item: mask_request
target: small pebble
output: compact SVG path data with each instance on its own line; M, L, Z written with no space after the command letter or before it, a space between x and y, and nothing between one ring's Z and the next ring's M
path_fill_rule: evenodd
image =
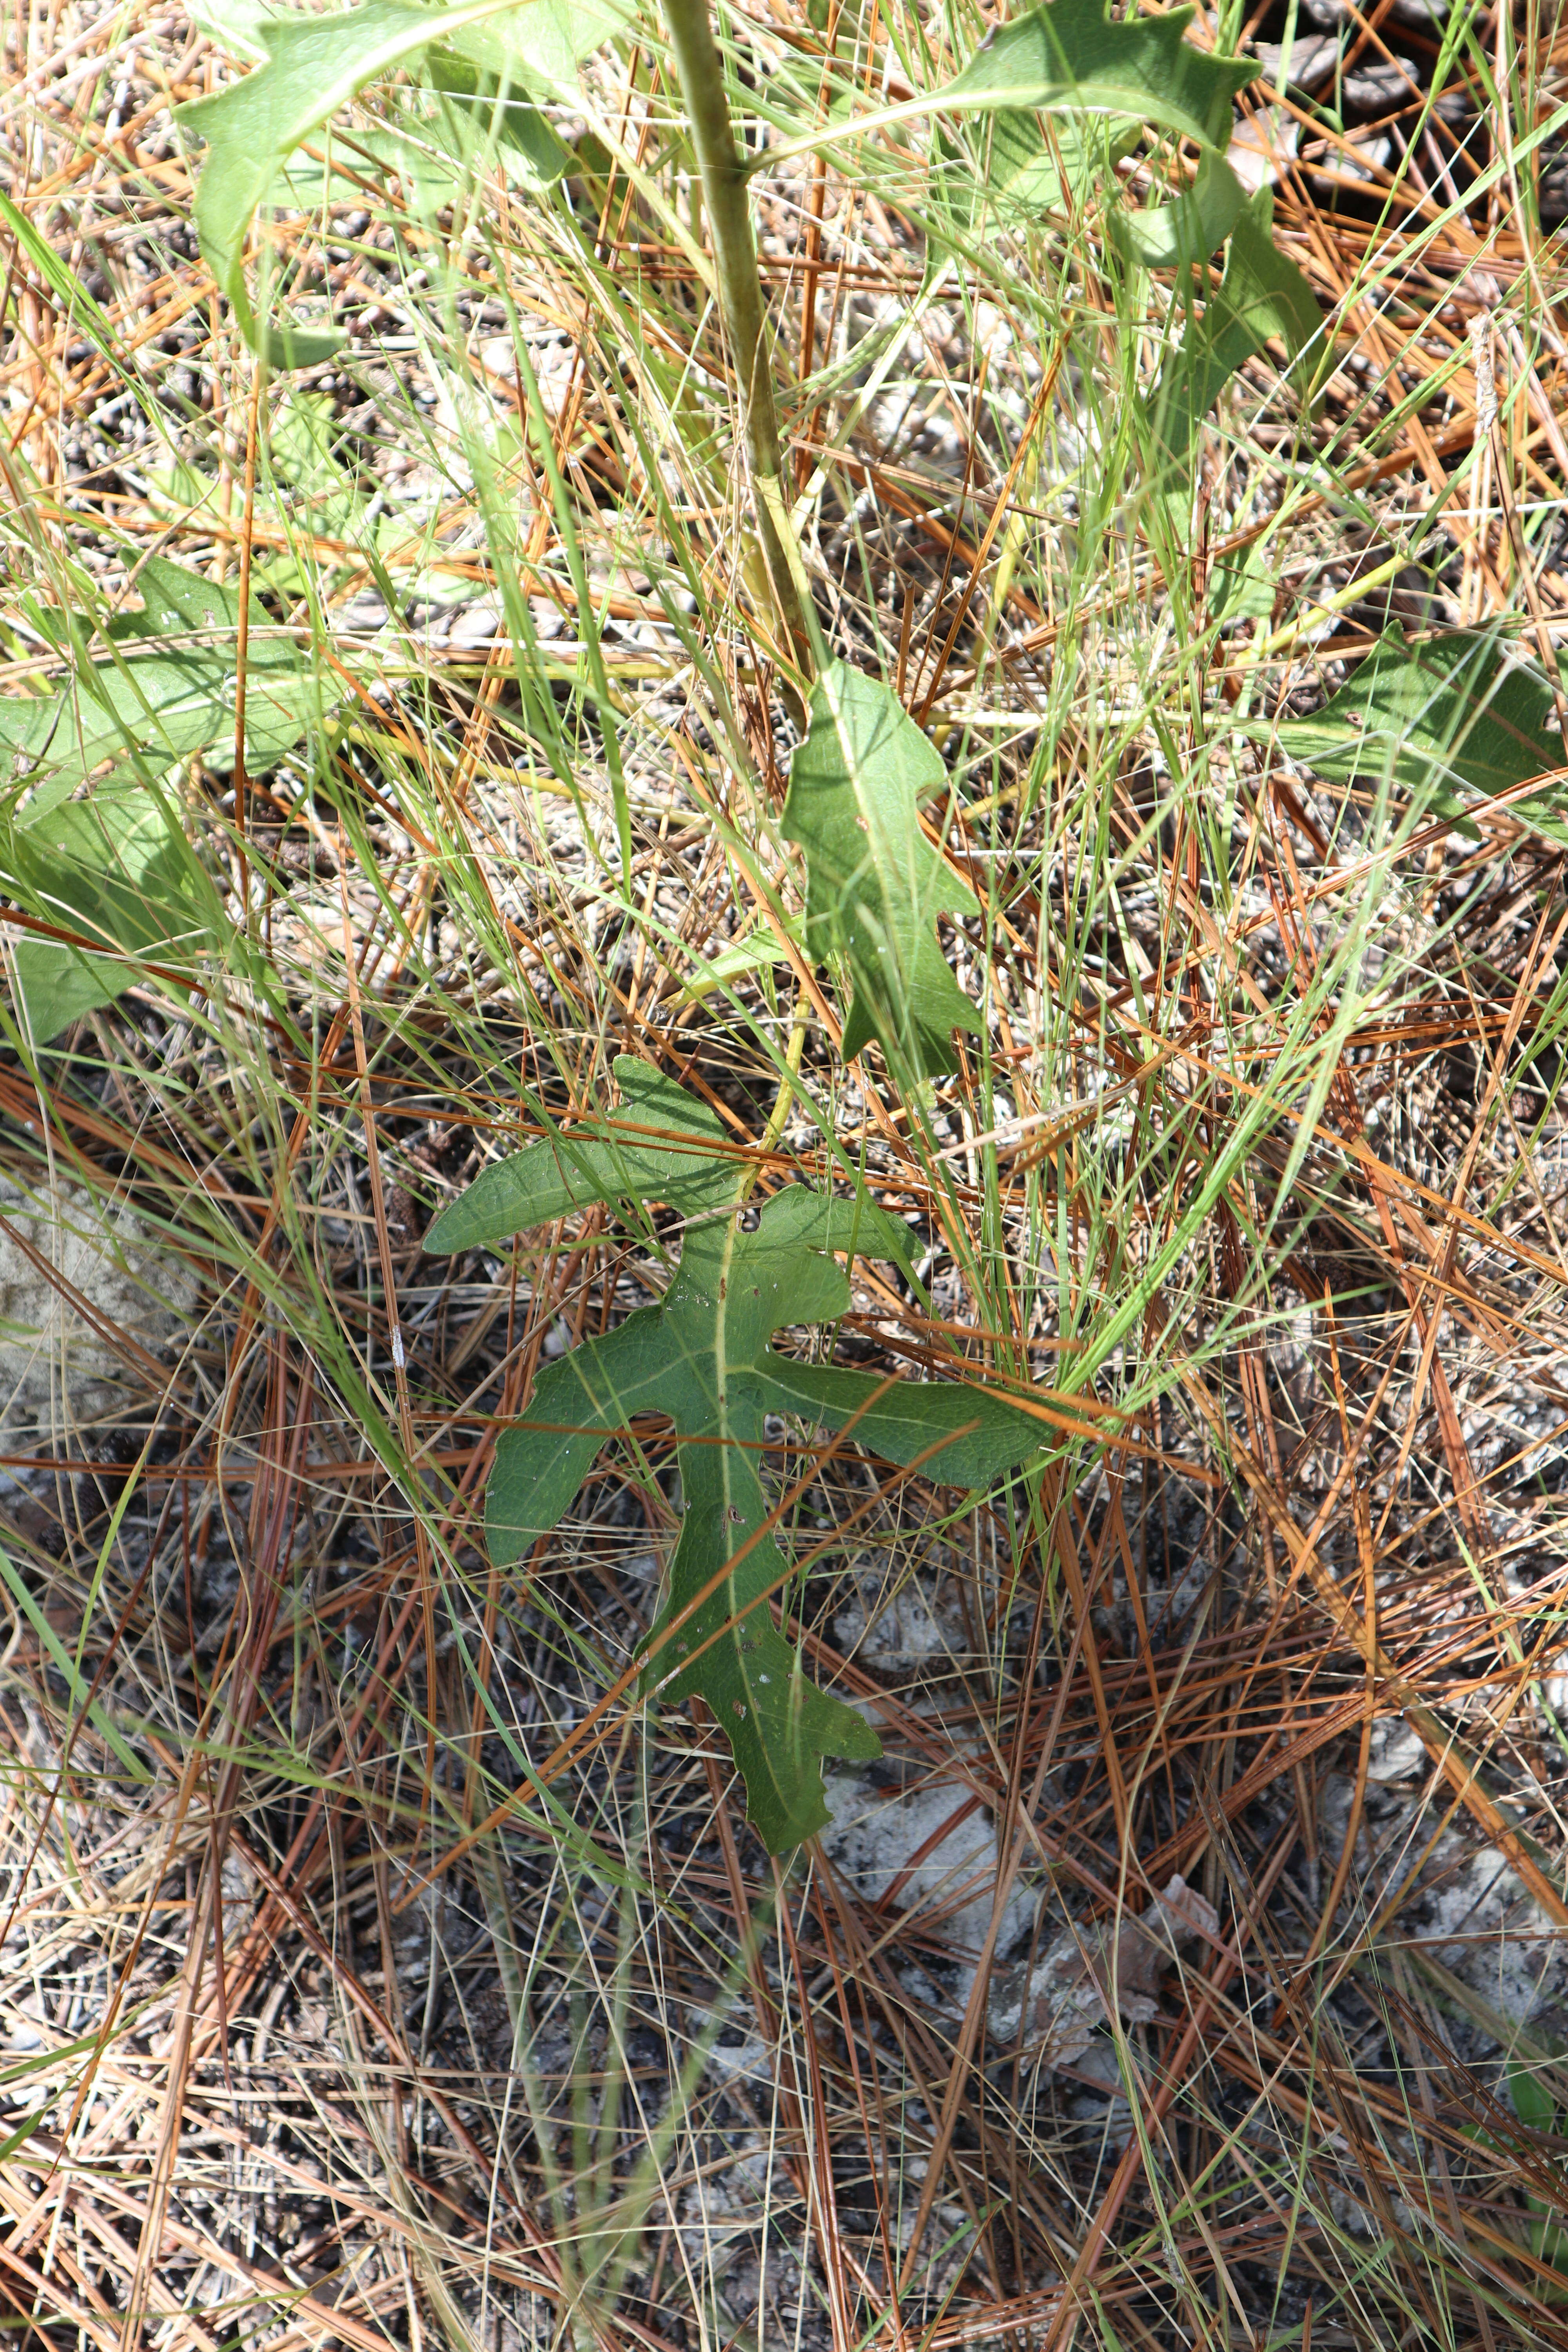
M450 643L458 646L484 645L492 641L500 632L501 615L494 604L485 601L468 605L460 610L452 620L449 634Z

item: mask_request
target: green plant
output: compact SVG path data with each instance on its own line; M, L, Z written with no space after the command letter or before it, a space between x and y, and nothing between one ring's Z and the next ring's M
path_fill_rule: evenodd
M833 1323L851 1302L837 1255L887 1259L908 1272L913 1236L863 1195L847 1201L796 1183L764 1200L750 1230L743 1223L749 1179L712 1111L646 1066L623 1056L615 1066L623 1098L618 1114L541 1140L489 1170L429 1229L425 1247L435 1254L492 1245L583 1206L604 1202L643 1221L655 1202L678 1208L685 1218L681 1255L661 1300L574 1350L538 1377L528 1417L500 1438L486 1499L486 1539L497 1567L515 1564L569 1509L606 1439L649 1412L674 1423L683 1528L668 1570L668 1599L637 1664L643 1689L675 1700L701 1695L728 1738L745 1782L751 1821L769 1848L782 1852L814 1833L826 1819L818 1757L875 1758L880 1743L861 1717L807 1682L800 1651L774 1623L769 1607L793 1574L773 1535L794 1496L771 1503L762 1483L768 1416L787 1415L847 1433L893 1463L919 1466L939 1484L982 1487L1041 1451L1040 1422L982 1389L889 1380L781 1356L767 1344L780 1327Z
M844 1425L895 1461L937 1446L936 1473L973 1485L1016 1465L1036 1443L1027 1417L964 1392L917 1388L889 1404L874 1384L789 1364L765 1348L779 1322L832 1320L848 1296L828 1256L845 1244L845 1205L797 1190L766 1203L756 1235L737 1228L743 1181L711 1156L675 1170L606 1136L534 1147L442 1216L430 1246L447 1250L516 1234L583 1200L668 1201L699 1213L668 1297L542 1377L534 1403L546 1421L558 1405L574 1433L552 1443L524 1428L503 1441L487 1508L492 1558L505 1565L567 1508L603 1435L667 1391L683 1366L690 1389L672 1401L688 1497L700 1498L672 1564L670 1605L649 1651L697 1642L698 1659L662 1679L678 1696L700 1689L735 1745L757 1827L775 1847L807 1834L822 1817L816 1753L867 1750L859 1720L814 1692L761 1604L784 1577L753 1465L764 1412L790 1410ZM735 139L705 0L668 0L667 12L700 171L768 576L809 694L809 730L793 761L782 833L804 852L806 949L848 974L845 1057L879 1039L904 1087L953 1069L952 1031L982 1029L938 947L937 917L978 912L973 894L921 829L921 803L945 785L943 761L885 683L825 656L785 512L773 373L747 197L749 165ZM1197 428L1229 375L1274 338L1299 362L1319 330L1311 291L1271 241L1268 194L1249 206L1224 159L1233 100L1255 68L1195 51L1184 39L1187 14L1110 24L1095 0L1053 0L989 37L967 66L927 97L826 123L784 152L811 152L924 113L993 120L981 187L1017 203L1035 157L1049 163L1041 121L1104 116L1119 142L1150 121L1197 142L1201 162L1191 189L1115 225L1132 262L1191 272L1228 238L1225 277L1169 359L1149 399L1159 493L1184 498ZM208 143L196 211L205 252L258 354L285 367L316 363L340 346L337 336L278 324L246 291L247 237L298 146L361 86L429 52L435 87L470 104L565 88L576 62L613 27L613 12L518 11L489 0L436 12L374 0L323 19L237 18L226 29L260 62L249 76L184 113ZM47 885L34 852L51 797L37 794L10 836L13 882L108 945L177 965L214 933L184 888L183 843L158 798L99 790L91 815L56 819L67 861ZM98 735L54 756L56 798L101 754L212 752L228 709L196 653L121 658L117 643L192 617L196 583L157 561L143 574L144 614L113 625L115 658L78 672L98 702ZM1482 693L1484 741L1458 725L1429 677L1458 673L1456 647L1406 665L1377 655L1350 690L1373 711L1352 759L1375 748L1384 702L1406 763L1412 740L1463 732L1467 755L1508 771L1547 758L1538 692L1520 717L1493 712L1495 680ZM38 1035L124 985L121 969L65 941L23 949L23 990ZM253 608L247 718L261 751L284 749L303 720L293 646L269 646ZM723 1136L690 1102L623 1063L627 1108L711 1149ZM11 722L16 748L47 765L64 714L47 707ZM904 1234L866 1201L853 1211L857 1244L903 1256ZM1294 731L1321 757L1342 722L1333 704ZM206 620L238 624L233 593L207 591ZM956 1437L963 1413L979 1413L986 1442ZM753 1305L725 1303L749 1274Z
M503 1440L486 1508L492 1559L506 1565L567 1508L604 1434L660 1399L675 1416L688 1515L648 1670L677 1696L701 1690L736 1748L755 1825L774 1848L805 1837L823 1819L817 1753L870 1753L874 1739L856 1717L814 1692L763 1604L785 1577L753 1460L766 1412L790 1411L843 1427L896 1462L934 1454L933 1475L973 1486L1019 1462L1038 1442L1028 1416L959 1390L899 1388L787 1362L765 1346L780 1323L833 1320L849 1295L829 1256L847 1244L904 1257L907 1238L868 1202L847 1206L797 1189L766 1203L755 1235L739 1230L738 1189L721 1161L698 1160L665 1196L709 1219L691 1226L667 1298L542 1376L534 1416L571 1425L570 1436L521 1429ZM878 1038L905 1087L954 1068L952 1031L982 1026L937 945L937 917L978 910L973 895L921 830L920 803L945 782L942 761L885 683L826 657L784 507L773 373L747 193L748 164L737 143L706 0L667 0L666 10L700 173L767 573L801 677L810 677L809 730L793 762L783 833L804 850L808 951L847 971L851 992L842 1042L850 1059ZM927 98L795 141L799 152L920 113L998 117L1013 132L995 146L1012 180L1027 125L1049 115L1154 123L1198 142L1204 160L1194 194L1151 216L1144 249L1202 257L1192 237L1233 232L1233 257L1221 294L1175 366L1182 392L1160 395L1163 445L1176 450L1168 409L1183 414L1182 449L1227 373L1276 331L1298 352L1312 298L1267 242L1267 215L1246 212L1223 162L1234 96L1256 70L1245 62L1205 57L1184 40L1189 14L1111 25L1096 0L1052 0L986 41L967 67ZM250 26L257 71L183 117L209 142L196 211L204 247L249 340L284 365L320 360L331 339L259 325L244 284L246 236L296 147L356 89L445 39L449 54L489 43L479 59L528 87L559 78L559 60L542 60L531 11L504 15L492 0L436 14L375 0L347 16ZM584 1198L658 1198L657 1171L605 1139L535 1147L439 1219L430 1247L449 1249L519 1233ZM631 1108L710 1148L723 1138L683 1097L651 1098L647 1076L621 1065ZM567 46L575 56L604 37L605 21L589 12ZM656 1662L667 1641L694 1661L659 1677Z
M1568 841L1562 809L1563 687L1495 632L1468 631L1440 635L1412 644L1394 632L1381 639L1340 688L1309 717L1285 720L1274 730L1284 749L1324 775L1349 781L1391 782L1434 815L1457 817L1474 838L1469 801L1505 798L1510 813L1552 841ZM1520 788L1553 777L1552 789L1532 793Z
M96 635L85 619L31 602L25 615L40 636L55 638L77 657L61 689L0 703L0 742L9 747L13 778L27 786L26 803L12 803L0 824L0 883L68 937L26 939L15 950L18 1005L33 1040L43 1045L80 1014L110 1003L135 980L139 963L192 971L200 955L229 942L232 928L183 824L177 776L195 757L221 773L235 764L237 727L236 644L241 631L239 593L154 555L138 572L141 608L108 616ZM256 599L249 607L244 741L247 761L261 771L276 765L311 728L319 731L334 696L291 634L275 630ZM90 778L90 797L72 799Z
M974 895L921 832L919 803L947 785L946 771L931 742L881 683L835 662L813 689L810 730L793 758L782 832L803 849L808 874L805 939L818 961L842 960L853 989L843 1028L842 1052L850 1060L878 1037L901 1075L919 1076L955 1067L951 1038L955 1028L979 1032L981 1016L959 989L937 942L936 917L978 910Z
M1195 428L1237 366L1279 336L1296 362L1317 333L1318 310L1305 279L1270 242L1268 192L1250 207L1225 162L1234 97L1257 73L1250 62L1204 55L1184 38L1192 11L1112 24L1097 0L1053 0L988 37L964 69L927 96L826 127L767 152L774 162L922 114L997 119L981 177L1016 191L1021 152L1043 151L1038 117L1106 117L1113 125L1153 123L1195 142L1202 158L1194 188L1121 234L1142 259L1195 266L1228 234L1231 251L1220 290L1188 332L1152 395L1157 485L1163 495L1185 483ZM939 863L918 832L916 796L940 779L896 698L883 683L836 665L810 697L810 729L785 829L805 848L813 948L844 954L857 992L845 1033L847 1055L879 1035L909 1079L952 1068L951 1027L977 1025L939 969L932 919L974 903L953 876L933 888ZM317 362L337 347L335 338L258 329L245 285L246 233L298 144L358 88L436 45L498 69L500 86L562 88L565 67L605 37L605 17L574 11L568 37L554 16L485 0L437 12L373 0L364 8L310 22L248 19L248 47L266 58L254 74L182 114L209 142L196 207L203 245L249 340L287 365ZM773 373L747 193L750 167L737 143L706 0L669 0L666 9L707 210L718 295L733 367L764 566L800 675L822 667L822 644L785 509ZM866 833L867 855L854 856L854 831Z
M0 1499L9 1929L1 2034L31 2325L129 2344L194 2308L213 2341L788 2347L1015 2339L1538 2344L1559 2333L1555 2147L1498 2120L1496 2150L1455 2146L1512 2019L1437 2028L1426 1958L1556 2000L1562 1841L1562 862L1543 635L1559 628L1561 242L1542 234L1562 110L1531 17L1349 12L1337 52L1348 80L1386 47L1420 81L1387 122L1223 54L1279 28L1236 9L991 11L774 0L712 8L728 209L704 192L697 110L652 5L633 9L578 78L572 14L557 78L506 64L508 27L532 37L549 0L448 35L321 115L379 18L310 0L319 84L282 89L292 36L221 0L226 65L181 11L20 11L12 45L16 156L7 238L6 724L18 731L4 838L26 1017L0 1054L5 1174L45 1202L63 1184L64 1243L42 1217L4 1223L81 1287L68 1203L132 1220L200 1281L200 1309L134 1358L114 1412L16 1433ZM759 1767L787 1839L816 1815L810 1729L887 1742L816 1850L778 1874L734 1833L723 1741L676 1706L639 1719L647 1681L680 1675L661 1566L716 1455L763 1490L721 1570L695 1664L749 1672L763 1633L798 1676ZM1032 1977L1016 1924L1040 1904L1108 1948L1172 1872L1204 1875L1223 1939L1163 1972L1148 2027L1116 2028L1123 2107L1006 2032L984 1979ZM785 1326L758 1451L721 1443L679 1366L645 1411L583 1390L730 1347L690 1298L725 1230L777 1240L791 1314L842 1284L860 1230L843 1321ZM422 1229L481 1162L543 1133L563 1178L545 1224L441 1258ZM35 952L132 996L36 1053ZM219 125L216 293L190 234L204 118ZM161 562L229 602L140 640ZM1447 1789L1364 1752L1405 1708ZM751 274L752 339L725 322L722 216ZM525 1560L510 1556L591 1447L578 1498ZM189 730L161 653L210 660ZM237 74L249 84L171 133L168 108ZM10 1374L46 1318L18 1303L0 1330ZM1399 2000L1368 2021L1365 1970L1393 1969ZM304 730L268 750L274 686ZM778 459L743 404L770 386Z
M621 16L608 0L567 6L564 0L462 0L436 11L394 0L368 0L364 6L321 16L268 15L255 7L214 10L214 18L227 40L258 63L241 81L180 110L207 143L195 210L202 247L247 340L258 354L285 368L317 366L342 349L341 334L274 320L265 295L258 310L251 302L245 276L248 231L297 149L366 83L434 49L437 85L467 95L484 92L473 76L489 76L493 103L504 110L511 89L564 92L576 61L602 43Z
M1543 2290L1552 2303L1568 2300L1568 2226L1563 2225L1562 2203L1521 2182L1525 2211L1524 2240L1534 2261L1563 2275L1563 2282ZM1552 2087L1525 2058L1515 2054L1507 2061L1506 2076L1510 2100L1520 2124L1531 2133L1562 2143L1566 2116ZM1464 2136L1502 2160L1507 2177L1517 2162L1517 2151L1481 2126L1468 2126Z
M949 1448L935 1473L975 1485L1016 1464L1036 1442L1026 1416L960 1392L921 1387L888 1404L875 1383L788 1364L765 1347L780 1322L832 1320L848 1296L829 1255L845 1245L845 1206L798 1190L766 1203L756 1235L737 1226L744 1182L702 1151L677 1171L605 1133L533 1147L440 1218L429 1246L447 1250L510 1236L584 1201L670 1201L698 1217L666 1297L540 1378L533 1418L561 1423L557 1436L526 1425L503 1439L486 1510L492 1559L508 1565L567 1509L604 1436L662 1398L675 1419L689 1513L647 1673L678 1696L701 1691L733 1743L757 1828L775 1848L807 1835L822 1820L818 1753L868 1753L870 1734L843 1708L816 1694L762 1604L786 1578L752 1457L767 1412L806 1412L905 1463L923 1447ZM847 1059L879 1039L905 1089L953 1068L952 1031L982 1029L937 945L937 917L979 911L973 893L922 830L920 803L945 784L942 761L884 682L826 657L784 505L773 369L747 196L749 165L736 140L705 0L668 0L666 9L700 174L768 580L808 695L809 730L793 761L782 833L804 851L807 951L847 972ZM1275 339L1297 365L1319 335L1319 311L1308 284L1272 243L1268 192L1249 205L1225 160L1234 97L1256 70L1247 62L1202 55L1184 39L1188 13L1110 24L1095 0L1053 0L990 37L959 74L925 96L858 117L841 110L779 152L809 153L921 114L994 121L982 178L1016 203L1049 117L1106 117L1118 142L1150 122L1195 142L1201 159L1192 188L1116 226L1135 266L1173 266L1188 277L1228 239L1225 276L1169 358L1150 396L1153 487L1179 525L1199 425L1231 374ZM204 244L250 341L286 365L323 356L322 337L259 328L243 284L246 235L296 146L358 87L430 49L495 69L497 87L552 88L607 27L592 11L565 37L554 19L506 14L491 0L435 14L376 0L347 16L252 27L265 61L247 79L184 115L210 142L196 210ZM622 1063L630 1124L646 1118L712 1150L722 1132L684 1098ZM852 1213L858 1244L901 1255L901 1231L864 1201ZM658 1673L665 1643L697 1648L692 1664ZM988 1442L958 1441L962 1415L977 1411ZM623 861L629 878L629 835L619 803Z

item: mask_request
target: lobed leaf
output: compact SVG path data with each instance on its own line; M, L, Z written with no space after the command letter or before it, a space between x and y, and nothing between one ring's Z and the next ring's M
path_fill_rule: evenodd
M737 1162L721 1123L708 1108L658 1072L629 1056L620 1056L614 1065L623 1106L615 1117L584 1121L567 1135L548 1136L484 1171L463 1195L437 1216L425 1237L427 1252L444 1254L498 1243L592 1202L665 1202L689 1212L727 1197L735 1190Z
M602 43L621 16L608 0L587 0L580 6L557 0L466 0L440 8L405 5L407 0L366 0L363 5L325 16L267 16L247 7L236 26L233 45L262 58L251 73L220 92L177 108L176 119L196 130L208 144L196 194L195 216L202 250L247 341L278 365L321 365L342 348L342 334L263 325L255 315L245 283L245 252L249 228L295 150L366 85L440 42L480 72L500 69L520 83L555 93L577 62ZM487 42L476 37L499 19L509 22Z
M644 1686L677 1699L700 1695L725 1731L745 1783L749 1817L771 1850L781 1851L814 1833L826 1819L820 1758L877 1755L877 1736L854 1710L813 1687L768 1605L791 1571L773 1530L760 1473L767 1415L791 1412L836 1430L855 1420L854 1436L899 1463L929 1456L928 1475L961 1485L984 1484L1040 1451L1040 1428L1024 1411L963 1387L879 1381L873 1375L795 1363L768 1346L781 1327L836 1320L851 1300L839 1256L855 1251L908 1265L915 1241L908 1228L868 1199L842 1200L801 1184L768 1198L750 1230L743 1223L733 1164L712 1150L722 1136L710 1112L658 1074L624 1057L616 1066L624 1098L620 1115L564 1141L538 1144L487 1175L433 1226L426 1247L457 1249L476 1231L490 1237L594 1198L668 1198L671 1185L724 1181L726 1206L688 1224L679 1266L663 1299L549 1367L536 1382L527 1420L501 1436L487 1499L487 1537L497 1565L511 1565L569 1509L606 1436L649 1412L673 1422L681 1486L682 1526L669 1570L668 1601L647 1642ZM629 1140L657 1112L658 1140Z
M963 72L935 93L933 103L945 110L1020 110L1089 111L1138 118L1223 152L1230 138L1234 99L1260 71L1256 63L1202 51L1184 37L1194 14L1193 7L1112 21L1100 0L1047 0L1047 5L990 32Z
M976 910L974 896L926 840L917 819L920 801L947 782L939 754L886 686L836 661L824 671L812 692L808 736L794 755L783 823L784 835L805 850L807 871L805 936L808 951L816 958L844 957L854 986L842 1044L847 1060L878 1036L894 1063L914 1076L952 1070L956 1065L951 1040L955 1026L979 1033L981 1016L960 989L940 950L934 926L939 914Z

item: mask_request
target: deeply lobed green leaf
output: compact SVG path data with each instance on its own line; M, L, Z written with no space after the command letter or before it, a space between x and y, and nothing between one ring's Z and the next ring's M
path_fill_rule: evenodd
M247 341L279 365L304 367L323 363L342 346L342 335L258 320L245 284L245 251L250 226L294 151L363 87L441 42L468 68L531 90L562 94L577 62L603 42L623 16L614 0L466 0L440 8L405 5L405 0L365 0L365 5L323 16L264 16L247 7L230 36L231 45L262 59L249 74L221 91L177 109L176 119L196 130L208 143L196 194L195 215L202 250ZM472 94L459 74L458 96Z
M989 33L966 68L935 95L942 108L1089 111L1135 117L1222 151L1229 142L1234 99L1259 72L1255 63L1200 50L1184 37L1195 12L1184 6L1161 15L1110 20L1100 0L1047 0L1047 4Z
M865 1198L843 1201L801 1184L770 1197L748 1231L717 1120L681 1089L626 1057L616 1064L623 1109L558 1144L551 1138L490 1172L432 1226L426 1248L453 1249L475 1234L488 1240L595 1198L646 1204L678 1191L689 1213L679 1269L663 1299L548 1367L536 1382L527 1421L502 1434L487 1496L487 1540L497 1565L515 1563L568 1509L607 1436L654 1412L673 1422L681 1483L682 1528L669 1569L668 1601L647 1643L644 1687L679 1699L700 1694L725 1731L745 1784L750 1819L771 1850L780 1851L814 1833L826 1819L820 1757L874 1757L877 1737L855 1711L813 1687L768 1606L790 1572L772 1528L760 1471L769 1415L795 1413L831 1432L845 1429L893 1463L917 1462L937 1481L975 1486L1026 1462L1040 1447L1038 1425L1021 1409L963 1387L880 1381L871 1374L795 1362L768 1345L781 1327L835 1321L851 1301L839 1257L852 1252L908 1265L914 1240L907 1228Z
M805 850L807 871L806 941L813 957L843 957L853 979L853 996L844 1027L843 1054L852 1059L875 1036L905 1074L918 1076L953 1069L952 1029L980 1031L980 1013L961 991L940 950L934 925L939 915L975 911L974 896L926 840L918 821L920 802L947 782L941 757L885 685L836 662L823 671L811 698L809 732L794 756L783 824L784 835Z

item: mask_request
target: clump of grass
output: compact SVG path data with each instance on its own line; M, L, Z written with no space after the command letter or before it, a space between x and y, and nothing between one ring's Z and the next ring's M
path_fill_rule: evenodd
M5 1174L133 1219L198 1300L174 1336L121 1330L119 1393L13 1415L5 1435L4 2278L17 2333L43 2343L824 2345L1550 2344L1563 2340L1563 2262L1562 853L1546 814L1296 761L1289 734L1388 628L1555 646L1563 611L1553 30L1471 10L1347 16L1323 79L1293 16L1205 20L1274 61L1242 106L1282 247L1313 284L1325 325L1307 404L1277 347L1242 363L1196 437L1190 498L1161 484L1152 396L1201 289L1134 264L1106 222L1175 161L1045 145L1012 193L981 131L910 127L754 178L787 490L826 649L893 686L948 766L940 845L978 902L943 947L983 1019L953 1076L900 1092L876 1049L845 1066L836 982L801 955L802 869L782 832L793 646L759 566L689 145L658 24L638 18L593 61L560 177L541 186L484 115L384 89L294 161L296 208L265 229L274 285L351 330L343 353L312 373L258 370L216 301L190 235L193 160L169 113L235 70L205 34L137 5L19 20L12 40L5 646L16 731L6 840L38 789L29 696L90 713L160 559L258 602L247 677L284 656L300 723L282 748L240 745L229 701L192 748L152 731L139 758L191 929L50 1040L9 1009L0 1078ZM974 1507L850 1452L807 1476L806 1432L781 1425L764 1466L813 1564L784 1608L816 1678L875 1716L887 1761L840 1798L906 1841L880 1878L840 1842L773 1863L747 1831L721 1738L698 1708L592 1707L638 1653L679 1518L667 1428L605 1458L559 1535L503 1577L481 1540L489 1461L545 1361L655 1296L659 1261L595 1213L451 1262L420 1251L432 1213L545 1120L605 1103L622 1051L692 1087L769 1183L851 1168L921 1234L919 1287L859 1272L838 1360L1071 1391L1044 1465ZM851 89L899 100L969 55L978 23L816 5L720 21L739 110L780 144ZM990 2027L985 1984L1072 1927L1089 1949L1181 1873L1221 1922L1163 1974L1153 2015L1106 2014L1078 2063L1057 2067L1025 2000L1010 2040ZM47 888L12 890L5 952L67 929Z

